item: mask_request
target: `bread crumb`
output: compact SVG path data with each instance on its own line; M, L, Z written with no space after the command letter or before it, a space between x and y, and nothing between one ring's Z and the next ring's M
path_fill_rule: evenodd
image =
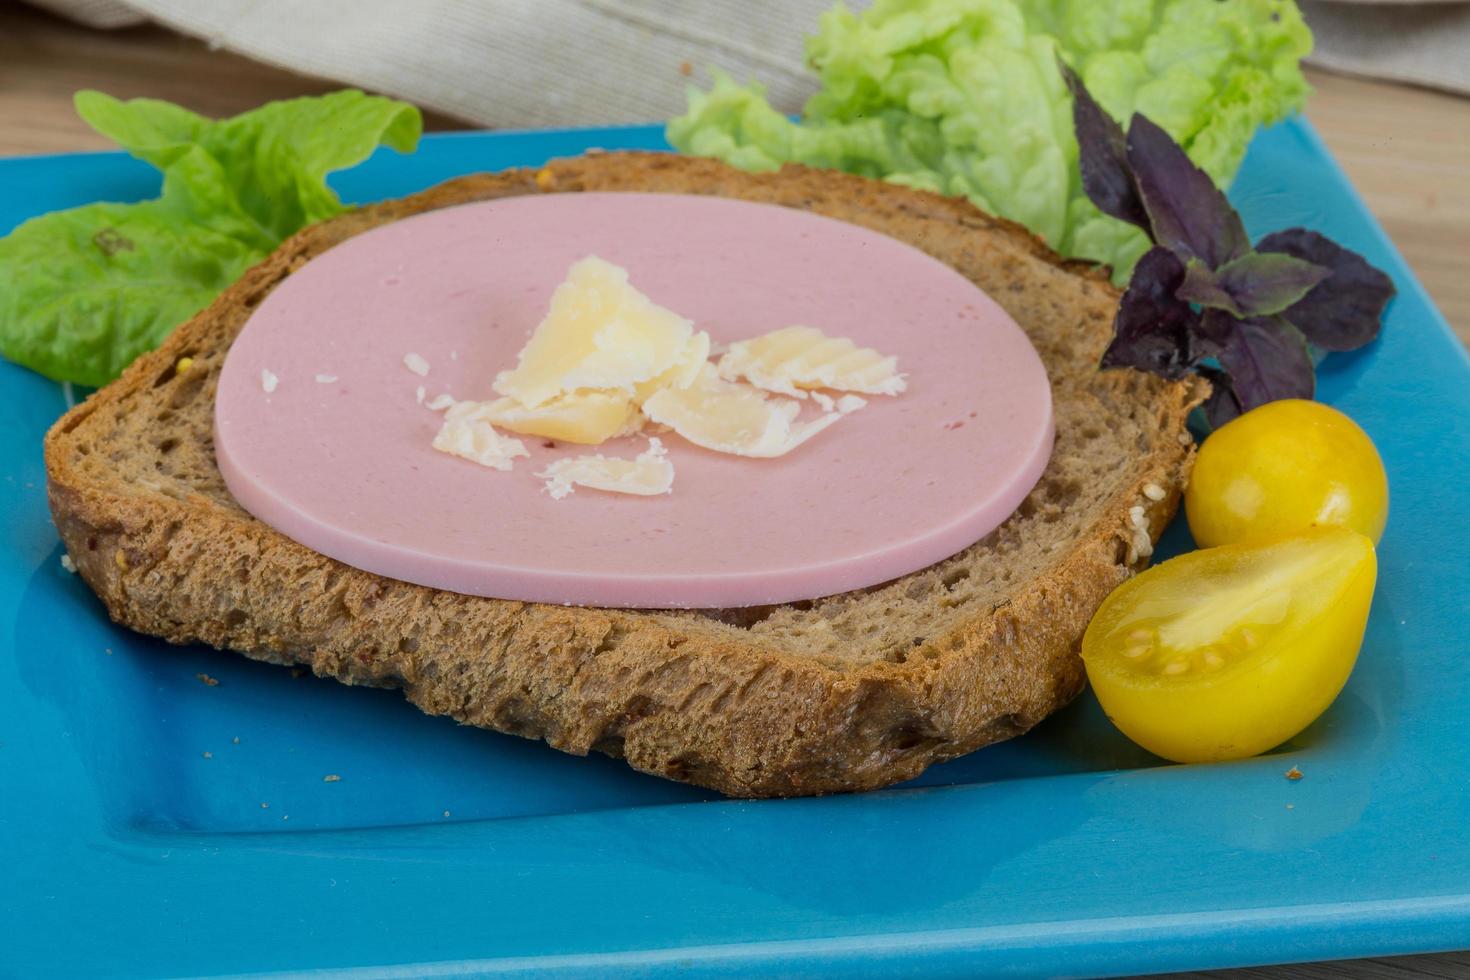
M212 759L212 752L208 751L204 751L201 756L205 759Z
M555 185L555 174L548 168L543 167L535 175L534 182L539 189L545 191L551 190Z
M1144 496L1153 501L1162 501L1166 496L1166 491L1157 484L1151 482L1145 484L1142 489Z
M197 679L206 685L211 687L218 686L220 682L216 679L205 673L199 673L195 675Z
M190 370L194 362L193 358L189 357L182 357L175 364L175 375L181 375Z
M268 369L262 369L261 374L261 387L265 393L270 394L276 390L279 380L277 376Z
M232 744L236 744L236 745L240 744L241 739L237 736L232 739Z
M682 76L689 77L693 71L693 67L690 61L686 60L680 63L679 68L679 72Z
M334 774L328 774L323 777L323 782L330 783L341 781L340 775Z
M290 672L293 678L299 678L305 676L306 672L304 668L298 667L291 667Z
M113 650L110 648L104 648L105 654L109 656L113 655Z
M67 572L71 574L76 574L77 570L76 566L68 553L62 553L60 560L61 567Z
M269 809L269 803L267 802L260 802L260 809Z
M446 818L450 817L450 812L449 810L445 810L442 814L444 818Z
M429 362L420 355L414 352L410 352L404 355L403 362L406 367L412 372L420 376L425 376L429 373L430 367Z
M1289 803L1284 806L1288 810L1293 810L1294 808L1294 804Z
M320 384L331 384L338 381L338 376L327 374L315 374L315 381Z
M289 815L287 814L283 814L282 816L282 820L284 821L288 821L289 819Z
M1303 778L1303 773L1296 767L1294 766L1284 774L1287 779L1291 781L1297 781Z
M1178 442L1184 446L1191 446L1194 442L1194 438L1187 430L1178 434Z

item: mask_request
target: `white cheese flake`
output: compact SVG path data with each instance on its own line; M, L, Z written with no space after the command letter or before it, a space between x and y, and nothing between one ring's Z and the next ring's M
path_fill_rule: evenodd
M270 394L274 392L278 386L279 380L274 373L267 369L262 369L261 374L261 387L265 393Z
M848 394L843 396L836 401L836 410L841 414L845 415L856 411L864 407L868 404L867 400L857 395Z
M687 389L664 389L648 399L643 408L644 414L653 421L669 426L686 440L715 451L750 457L765 458L783 456L845 416L839 413L828 412L806 422L796 421L802 407L799 402L783 398L772 398L756 387L719 379L713 367L707 366L695 383Z
M60 564L65 571L72 574L76 574L77 570L76 565L69 554L63 553L60 558Z
M404 355L403 362L407 369L417 375L422 377L428 375L430 368L430 364L426 359L417 353L410 352Z
M674 469L660 440L650 437L648 449L634 459L607 457L600 454L559 459L536 476L545 479L545 488L554 499L562 499L571 494L577 486L609 492L645 496L672 493Z
M426 388L422 384L416 387L415 395L416 403L423 406L426 395Z
M314 382L321 384L331 384L338 381L338 377L330 374L319 374L321 373L315 375Z
M719 375L726 380L743 379L760 389L797 398L806 398L811 389L824 389L878 395L896 395L906 390L905 376L897 372L897 359L870 348L861 348L850 339L829 337L814 327L795 325L732 344L719 361Z
M630 284L627 270L594 256L589 256L571 265L564 282L553 293L549 310L519 354L516 368L496 376L494 390L528 408L536 408L560 396L584 389L622 391L633 397L639 385L654 380L688 361L690 344L697 338L691 321L654 303ZM697 361L682 372L686 385L707 355L708 336L704 336Z
M427 403L425 407L434 411L441 411L453 406L456 402L452 395L448 393L442 393Z
M1164 500L1167 495L1165 490L1160 486L1154 483L1150 482L1144 485L1142 489L1144 496L1151 500L1156 502Z
M445 420L432 443L434 449L501 471L511 471L514 458L530 456L522 441L499 434L485 417L486 403L456 402L446 413Z
M557 397L537 407L528 408L511 398L502 398L488 405L486 418L501 428L523 434L581 444L595 445L615 437L635 433L642 425L644 419L625 392L581 391Z

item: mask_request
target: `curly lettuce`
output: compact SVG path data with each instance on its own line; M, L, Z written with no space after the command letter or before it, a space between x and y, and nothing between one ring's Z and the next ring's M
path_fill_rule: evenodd
M135 357L153 347L297 229L347 210L326 183L328 173L363 162L381 143L405 153L415 148L423 127L418 109L408 104L349 90L322 96L271 103L236 117L216 122L164 101L139 99L123 102L94 91L77 93L76 110L91 126L164 173L161 197L133 204L99 203L45 215L25 222L0 243L0 355L55 379L100 386L118 375Z
M682 152L717 157L744 169L761 172L791 161L837 169L967 198L985 210L1021 222L1065 255L1109 264L1121 282L1149 244L1142 231L1100 213L1082 191L1069 94L1058 67L1058 56L1077 71L1100 104L1120 121L1139 111L1159 123L1218 184L1231 181L1257 128L1281 120L1300 106L1309 90L1298 64L1311 49L1311 36L1293 0L880 0L858 15L839 3L822 17L818 33L807 41L807 56L821 83L797 122L771 108L760 85L742 86L718 72L709 91L690 90L688 112L668 124L668 141Z

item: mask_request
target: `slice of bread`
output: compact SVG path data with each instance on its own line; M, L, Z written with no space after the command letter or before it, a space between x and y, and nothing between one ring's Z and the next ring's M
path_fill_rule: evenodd
M750 798L872 789L912 777L931 764L1022 733L1075 696L1085 683L1078 648L1086 624L1107 593L1142 565L1175 508L1194 453L1185 415L1206 394L1203 382L1170 383L1138 372L1097 370L1119 295L1098 270L1062 261L1023 229L958 201L853 176L796 167L754 176L709 160L660 154L608 153L555 162L546 168L464 177L408 198L366 208L301 231L113 383L64 416L48 434L45 450L53 518L77 567L117 622L175 643L202 642L280 664L302 664L348 684L400 687L421 710L498 731L540 739L568 753L607 752L640 770ZM777 607L697 611L637 611L565 607L471 597L412 585L353 569L291 541L246 513L229 495L216 467L211 434L214 390L227 350L259 301L303 263L355 234L428 209L505 196L588 190L712 194L795 207L862 225L915 245L965 274L1011 313L1041 352L1054 387L1056 450L1038 486L1000 529L946 562L875 588Z

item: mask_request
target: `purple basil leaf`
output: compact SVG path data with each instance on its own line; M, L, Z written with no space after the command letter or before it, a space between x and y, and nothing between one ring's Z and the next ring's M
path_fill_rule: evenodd
M1385 273L1368 263L1361 255L1344 248L1322 235L1302 228L1295 228L1267 235L1257 246L1257 252L1287 254L1329 269L1332 275L1282 314L1303 333L1312 344L1329 351L1351 350L1371 342L1378 334L1384 309L1395 293L1393 282Z
M1216 369L1203 367L1198 372L1212 384L1212 392L1202 408L1206 418L1212 428L1218 428L1242 414L1241 404L1232 387L1229 375Z
M1186 272L1176 293L1177 297L1183 301L1196 304L1204 308L1224 311L1235 318L1243 315L1236 304L1234 298L1221 280L1221 276L1198 259L1190 259L1186 265Z
M1197 260L1188 263L1186 275L1178 292L1179 298L1204 306L1223 310L1239 318L1276 315L1301 300L1332 273L1326 268L1284 253L1261 253L1251 252L1212 271Z
M1250 252L1250 244L1240 217L1208 175L1194 165L1182 148L1162 129L1142 115L1134 115L1127 134L1127 158L1148 215L1154 240L1186 259L1196 258L1213 270Z
M1169 250L1155 246L1140 259L1120 303L1114 326L1114 338L1102 357L1102 367L1131 367L1161 375L1173 381L1184 377L1197 361L1193 351L1192 334L1200 315L1175 295L1185 274L1183 263Z
M1192 333L1191 348L1192 359L1196 362L1212 357L1218 357L1228 344L1236 329L1237 321L1231 314L1217 309L1203 309Z
M1128 165L1125 135L1120 125L1093 99L1078 75L1059 59L1061 74L1073 97L1073 122L1079 149L1082 186L1089 199L1105 214L1149 230L1148 216Z
M1315 387L1314 367L1305 339L1299 331L1280 316L1234 321L1234 328L1218 359L1221 366L1230 375L1232 391L1241 411L1247 411L1271 401L1289 398L1312 399Z

